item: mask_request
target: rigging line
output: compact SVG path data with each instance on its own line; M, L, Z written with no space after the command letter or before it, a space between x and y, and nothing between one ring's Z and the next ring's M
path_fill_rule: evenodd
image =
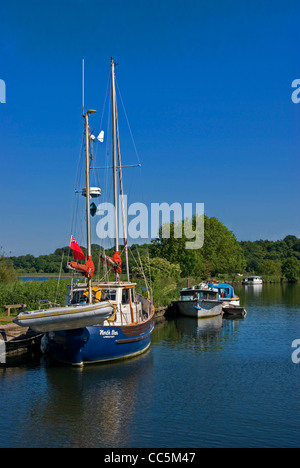
M151 297L153 292L152 287L152 282L151 271L150 258L149 253L149 249L147 246L148 261L149 275L150 287Z
M123 185L122 168L121 153L119 135L118 112L117 106L117 102L115 103L116 109L116 117L117 139L118 158L119 168L119 181L121 197L122 222L123 226L123 236L125 256L126 270L127 276L127 280L130 281L129 263L128 258L128 238L127 233L126 218L124 208L124 194Z
M148 290L150 290L148 284L144 271L141 265L139 265L134 255L133 254L132 250L130 246L128 246L128 248L136 264L142 275L145 282L145 284Z
M102 109L102 112L100 121L100 125L98 135L102 129L103 120L104 116L104 114L106 107L107 99L109 91L110 79L110 72L109 74L108 81L106 91L104 102ZM96 149L95 156L95 161L98 153L98 144Z
M119 88L117 80L116 79L116 83L117 87L121 102L123 110L127 123L131 137L134 148L136 155L137 158L139 163L140 163L140 159L138 154L135 142L131 129L129 122L129 121L125 108L121 93Z
M59 279L58 277L57 284L55 298L55 304L57 301L59 285L61 278L62 273L62 269L64 257L64 249L63 251L61 261L59 275ZM70 246L69 249L70 251Z
M116 85L124 113L127 123L131 137L135 153L140 166L139 171L140 184L141 190L141 194L142 202L145 202L144 189L144 185L142 177L142 166L138 153L133 135L130 125L129 121L124 104L119 86L116 77ZM130 185L129 191L131 192L132 185L131 187Z
M105 98L103 108L100 122L100 126L99 131L101 131L102 125L104 114L105 109L106 107L107 97L109 92L110 86L110 81L111 77L110 76L110 72L109 74L107 86Z
M144 278L146 283L146 286L149 292L149 288L148 281L146 280L146 276L144 272L143 265L141 260L140 253L137 245L136 247L137 251L141 267L141 269L143 273Z

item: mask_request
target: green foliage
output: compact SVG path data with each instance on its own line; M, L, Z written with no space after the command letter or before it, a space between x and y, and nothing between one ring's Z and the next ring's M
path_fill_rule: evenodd
M292 235L288 235L282 240L275 241L261 240L252 242L248 241L240 243L246 259L248 272L264 275L274 276L278 279L282 278L288 281L297 281L300 276L297 272L297 266L300 261L300 239Z
M141 262L143 266L143 270L148 282L156 282L162 279L173 278L171 279L178 280L180 277L181 272L179 264L173 264L165 259L157 257L155 258L141 257ZM131 269L133 274L138 277L143 278L141 270L137 265Z
M273 276L271 275L279 276L280 278L281 274L282 266L280 261L270 260L266 259L261 262L258 267L258 273L261 275L268 275Z
M66 302L66 287L69 281L65 280L47 280L49 281L37 282L29 282L17 281L6 284L0 284L0 311L4 312L3 306L10 304L26 304L26 310L33 310L38 309L40 300L47 300L54 303L65 304Z
M205 237L203 249L203 255L206 262L210 262L212 267L212 274L213 276L219 273L227 273L232 274L235 272L244 272L246 265L246 263L243 252L234 234L217 219L213 217L211 218L205 217Z
M179 290L178 287L178 283L173 279L169 278L165 278L152 284L153 300L155 307L166 306L170 304L174 300L178 300L178 294Z
M290 282L296 282L299 280L300 276L300 261L295 257L290 257L283 262L282 269L283 274L286 279Z
M34 257L33 255L28 255L16 257L11 257L14 267L20 273L45 273L50 274L54 273L58 274L60 270L62 259L63 261L63 271L68 271L66 267L67 261L67 257L63 258L61 254L56 251L55 253L48 255L42 255L38 257ZM63 250L62 248L57 250Z
M15 280L16 278L16 272L14 268L13 263L10 259L3 256L1 256L0 259L0 284L6 283L5 284Z
M183 276L194 276L204 278L222 273L226 273L243 272L246 266L246 263L243 252L238 242L233 233L226 228L217 218L210 218L204 215L204 244L201 249L193 250L188 250L185 245L188 240L184 235L180 238L176 238L174 234L175 230L175 224L171 223L170 238L167 239L163 238L161 227L159 234L159 238L153 241L152 252L156 257L161 257L166 259L170 262L179 264Z

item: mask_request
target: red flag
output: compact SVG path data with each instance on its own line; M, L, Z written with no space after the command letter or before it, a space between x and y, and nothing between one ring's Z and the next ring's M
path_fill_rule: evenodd
M71 236L70 248L74 251L74 259L77 260L85 260L85 256L83 252L75 239Z

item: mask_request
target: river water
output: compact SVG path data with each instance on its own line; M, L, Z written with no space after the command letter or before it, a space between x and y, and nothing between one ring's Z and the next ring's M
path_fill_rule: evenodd
M152 347L145 355L122 363L88 366L81 369L62 366L48 360L44 357L0 370L0 447L60 447L161 448L242 447L300 447L300 365L292 362L293 340L300 339L300 285L266 285L252 287L237 287L236 291L248 313L244 320L207 319L202 321L186 318L179 318L157 323L153 336Z

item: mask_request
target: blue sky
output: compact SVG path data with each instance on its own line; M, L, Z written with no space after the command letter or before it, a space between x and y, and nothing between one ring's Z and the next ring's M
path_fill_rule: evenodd
M0 0L0 78L6 82L7 104L0 104L0 154L1 160L0 183L0 245L6 254L49 253L69 242L74 186L82 133L81 98L81 62L85 58L86 78L86 107L98 109L98 114L92 117L91 127L98 130L108 81L111 55L118 63L117 80L143 168L136 176L132 169L124 176L130 186L132 201L204 203L206 215L218 217L240 240L279 239L288 234L300 236L299 191L300 106L291 102L292 81L300 77L299 42L299 2L294 1L168 0L112 0L108 2L91 0L54 0L50 2L14 0L7 2ZM130 138L121 134L123 159L129 164L137 162Z

